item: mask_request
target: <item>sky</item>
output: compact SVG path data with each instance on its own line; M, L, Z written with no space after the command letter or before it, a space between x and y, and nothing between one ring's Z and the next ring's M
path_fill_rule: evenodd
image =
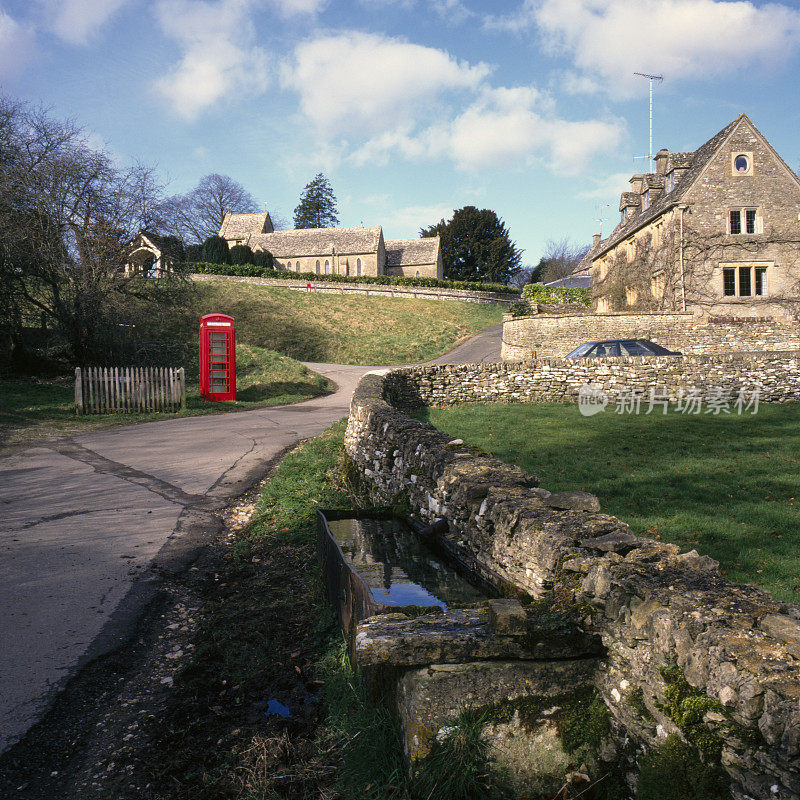
M693 150L744 111L796 172L800 166L800 3L697 0L193 0L0 0L0 87L13 97L50 108L54 116L73 118L122 165L136 160L155 166L169 183L169 194L187 192L207 173L229 174L289 225L302 188L320 171L328 177L337 196L341 226L383 226L385 238L408 238L467 204L492 209L506 222L512 237L524 251L523 263L536 264L550 241L567 237L577 244L589 243L594 232L608 233L617 223L619 196L633 173L648 171L648 81L633 72L664 75L654 88L654 149Z

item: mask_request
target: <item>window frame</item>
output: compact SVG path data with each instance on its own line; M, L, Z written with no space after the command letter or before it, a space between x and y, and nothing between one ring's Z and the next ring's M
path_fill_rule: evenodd
M751 300L769 297L770 281L770 269L775 267L773 262L749 262L745 263L729 262L720 265L722 273L722 299L736 299ZM734 288L734 292L728 292L730 288ZM744 288L747 293L742 292Z
M666 193L671 193L675 188L675 174L674 169L667 173L666 178Z
M739 236L743 235L752 236L763 234L763 215L760 207L746 206L728 208L727 223L727 234L731 236ZM752 221L752 230L748 229ZM738 220L734 226L734 219ZM752 220L749 217L752 213ZM739 230L734 230L735 226Z

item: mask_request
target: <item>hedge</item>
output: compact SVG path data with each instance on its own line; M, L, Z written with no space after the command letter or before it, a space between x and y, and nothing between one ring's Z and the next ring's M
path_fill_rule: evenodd
M522 298L529 303L547 304L576 303L591 307L592 303L592 290L588 287L551 287L536 283L525 285L522 292Z
M235 265L200 262L187 265L187 271L206 274L270 278L282 280L320 281L340 283L358 283L455 289L519 295L519 290L502 284L447 280L424 277L408 277L381 275L377 276L346 276L333 274L321 275L310 272L297 273L286 270L276 270L253 265Z

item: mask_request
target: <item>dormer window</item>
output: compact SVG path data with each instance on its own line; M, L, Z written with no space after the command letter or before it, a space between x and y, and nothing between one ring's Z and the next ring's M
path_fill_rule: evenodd
M675 173L673 169L666 175L666 193L669 193L673 191L675 187Z
M650 205L650 191L649 189L644 192L643 197L642 206L643 204L643 210L649 209Z

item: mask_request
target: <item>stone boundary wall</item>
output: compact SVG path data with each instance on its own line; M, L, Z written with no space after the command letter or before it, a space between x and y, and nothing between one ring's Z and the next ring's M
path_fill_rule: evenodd
M741 390L749 401L757 389L759 402L800 402L800 350L789 352L767 352L756 355L737 353L726 355L554 359L544 359L531 362L440 365L394 370L387 379L384 389L387 399L400 406L448 405L465 402L577 402L580 388L587 384L603 390L612 406L621 396L631 397L635 393L641 397L642 410L646 410L651 392L655 400L667 398L673 402L695 390L705 404L709 398L722 397L728 401L728 411L736 414L735 401Z
M800 349L800 322L787 322L766 318L697 317L690 313L639 314L540 314L521 317L504 316L502 354L503 361L525 361L537 358L563 357L584 342L603 339L647 338L671 350L687 354L728 353L732 351L762 352Z
M778 602L754 586L732 585L721 575L716 562L693 551L682 555L678 547L635 536L624 522L600 512L598 499L577 491L553 494L537 487L537 478L487 455L479 454L404 412L399 385L423 385L428 370L420 369L418 378L409 379L409 370L364 376L354 393L345 440L346 450L374 503L406 501L427 520L447 519L450 544L537 598L556 595L575 604L586 631L600 636L607 652L594 680L615 720L616 741L632 743L636 752L659 743L678 728L661 710L667 686L660 668L676 665L694 688L719 701L725 713L706 713L703 724L722 742L722 764L730 776L735 800L787 800L800 797L800 608Z
M518 295L432 287L394 286L377 284L311 281L312 292L332 294L358 294L362 295L437 300L452 300L484 304L508 305L520 299ZM305 291L308 281L241 276L217 275L202 273L190 273L189 278L194 281L202 282L213 281L224 281L264 286L286 288L298 291Z

